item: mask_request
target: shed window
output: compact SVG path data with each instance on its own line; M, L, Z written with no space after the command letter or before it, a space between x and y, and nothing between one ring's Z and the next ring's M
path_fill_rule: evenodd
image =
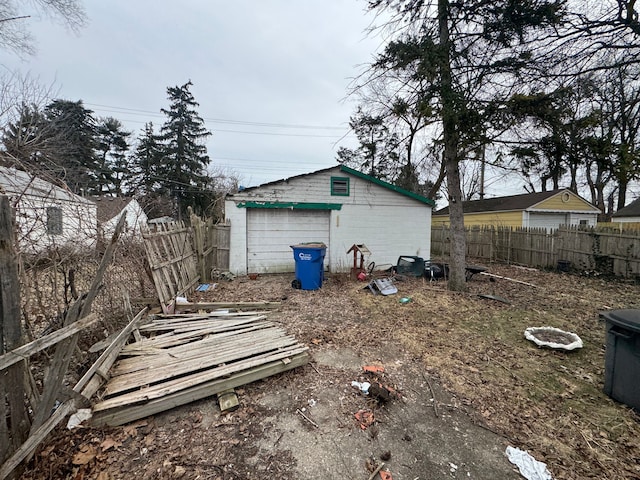
M59 207L47 207L47 233L50 235L60 235L63 233L62 222L62 209Z
M579 225L583 226L587 226L588 224L588 220L584 219L582 219L579 221Z
M338 196L349 196L349 192L350 186L348 177L331 177L331 195Z

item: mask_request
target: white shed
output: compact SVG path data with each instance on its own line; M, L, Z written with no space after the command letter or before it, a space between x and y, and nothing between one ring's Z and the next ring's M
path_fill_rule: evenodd
M231 224L230 241L230 270L236 274L293 272L295 267L291 245L307 242L324 242L327 246L325 268L332 272L348 272L354 260L346 252L354 244L365 244L372 253L366 262L374 262L378 266L393 266L401 255L417 256L430 259L430 244L432 200L344 166L338 166L245 189L225 199L225 218Z
M102 197L93 197L93 201L97 204L98 231L104 240L109 241L114 232L121 215L126 212L125 224L121 239L141 239L141 229L147 227L148 218L137 200L131 197L112 197L104 196Z
M16 212L17 235L18 245L21 251L28 254L34 254L49 248L65 246L74 248L95 246L97 231L96 205L92 201L77 195L66 189L34 176L27 172L7 167L0 167L0 194L8 196Z

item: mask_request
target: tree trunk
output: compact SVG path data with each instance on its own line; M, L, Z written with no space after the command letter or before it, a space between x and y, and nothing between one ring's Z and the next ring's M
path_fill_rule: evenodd
M466 279L465 275L466 259L466 242L462 204L458 153L457 112L451 72L450 53L451 48L448 23L449 11L449 0L438 0L438 16L441 57L440 71L441 75L441 89L440 94L442 105L443 135L444 145L443 161L445 165L449 199L449 206L451 237L451 250L449 264L449 276L448 286L450 290L459 291L466 291Z
M0 196L0 354L5 353L12 350L22 344L22 334L20 308L20 288L14 243L14 225L12 211L9 200L6 196ZM13 365L0 375L0 463L6 459L11 452L8 448L17 449L26 440L29 430L29 419L25 404L24 386L25 372L25 360ZM6 415L6 407L8 403L10 415ZM10 429L6 421L10 420Z

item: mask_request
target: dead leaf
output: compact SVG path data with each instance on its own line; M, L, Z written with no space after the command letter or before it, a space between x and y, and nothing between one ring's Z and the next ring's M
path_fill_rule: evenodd
M111 480L111 475L107 472L101 471L96 478L96 480Z
M108 451L112 448L116 448L121 446L122 444L111 437L107 437L100 445L102 452Z
M80 451L75 454L72 459L72 464L77 465L85 465L92 461L95 458L97 453L95 448L90 445L83 445Z

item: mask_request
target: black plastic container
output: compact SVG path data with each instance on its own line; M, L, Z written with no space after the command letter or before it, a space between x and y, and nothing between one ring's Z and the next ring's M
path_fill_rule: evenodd
M623 309L600 313L600 317L606 321L606 342L605 365L604 392L613 399L625 404L634 409L640 410L640 309Z

